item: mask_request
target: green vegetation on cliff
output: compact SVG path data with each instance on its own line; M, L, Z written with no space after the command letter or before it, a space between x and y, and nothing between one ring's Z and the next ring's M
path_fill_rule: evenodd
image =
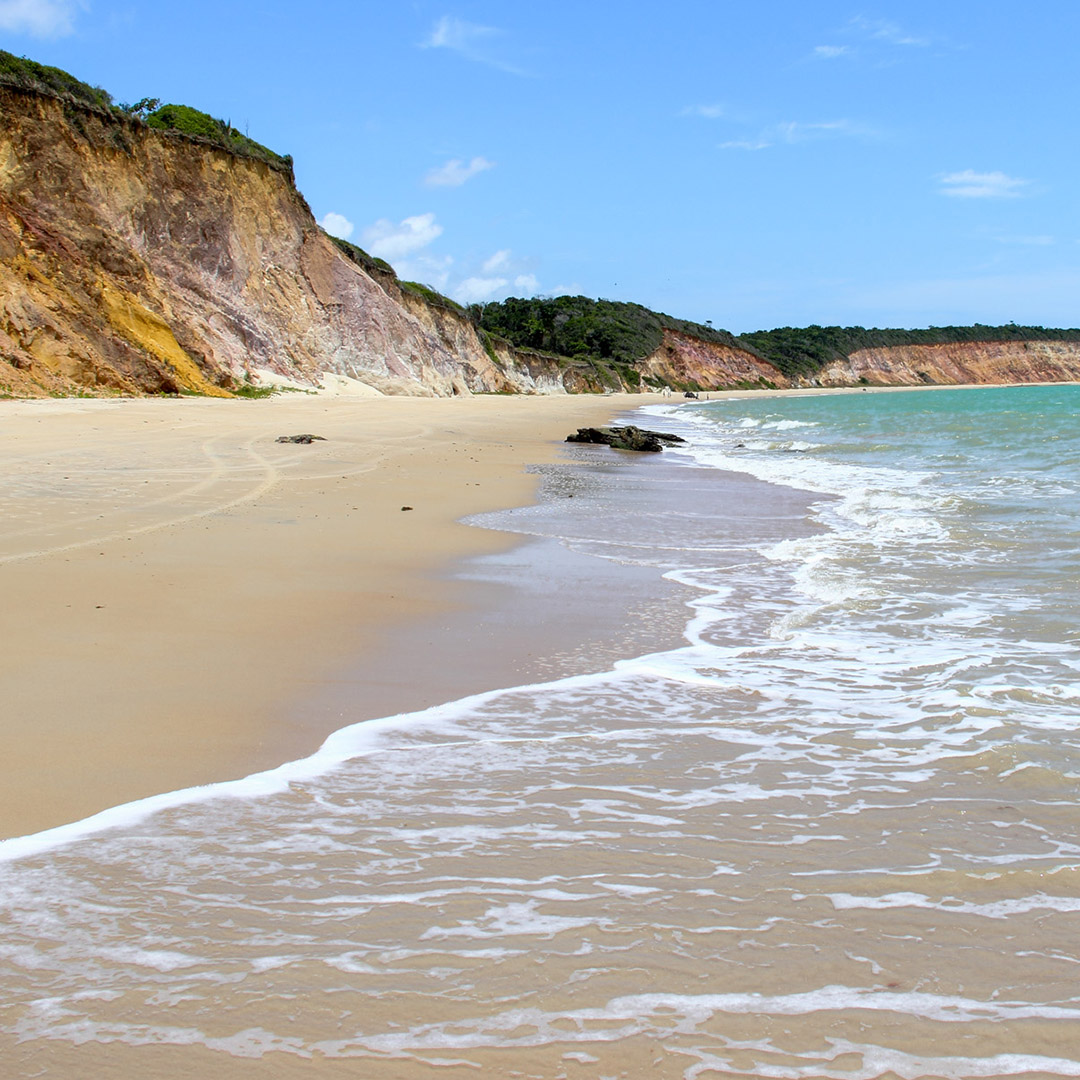
M933 327L913 330L811 325L804 328L785 327L743 334L738 339L739 343L757 353L790 378L812 377L830 362L843 359L861 349L896 346L935 345L962 342L1052 341L1080 341L1080 329L1052 329L1011 324L1003 326L982 325Z
M660 345L664 329L704 340L739 348L769 362L788 378L812 379L822 368L863 348L942 344L958 342L1080 341L1080 329L1052 329L1011 324L1003 326L984 325L933 327L915 330L828 326L786 327L734 336L726 331L673 318L632 303L564 296L554 298L510 299L472 308L474 318L485 329L504 337L517 346L537 349L563 356L604 360L631 365L647 357Z
M145 98L133 105L113 104L112 96L105 90L85 83L59 68L43 65L35 61L0 50L0 84L89 107L100 113L163 131L175 132L212 144L238 156L260 160L281 171L292 172L292 158L287 155L280 155L251 139L226 122L184 105L168 104L160 107L157 99Z
M98 87L93 87L59 68L43 65L24 57L19 57L0 49L0 84L69 99L100 108L109 108L112 103L111 94Z
M292 170L294 160L286 154L277 153L239 131L225 120L218 120L209 113L193 109L188 105L164 105L146 114L146 125L159 131L174 132L204 140L243 158L253 158L284 170ZM136 117L139 105L131 106L129 116Z
M330 239L344 255L363 268L370 274L378 274L387 275L396 278L396 274L391 265L383 259L371 255L360 247L340 238L327 233Z
M261 160L278 168L289 170L292 166L292 156L278 154L235 129L227 122L185 105L167 104L145 114L145 122L149 127L159 130L174 131L209 142L237 155ZM132 106L129 115L136 116L139 106Z
M473 306L474 315L484 329L504 337L515 345L570 357L593 358L627 364L643 360L660 346L665 328L701 339L727 345L737 345L736 339L725 331L676 319L633 303L590 299L583 296L560 296L552 298L517 299L509 298L501 302Z

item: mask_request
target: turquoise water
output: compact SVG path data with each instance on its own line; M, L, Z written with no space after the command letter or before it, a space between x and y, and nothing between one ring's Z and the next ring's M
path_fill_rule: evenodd
M174 795L68 831L0 846L0 1049L27 1076L71 1045L111 1069L150 1047L205 1052L220 1071L250 1060L288 1078L311 1066L369 1077L478 1075L839 1078L1080 1076L1080 702L1078 632L1078 387L744 398L643 410L637 421L685 434L689 444L660 458L630 458L591 446L547 473L538 505L486 517L483 523L560 540L576 551L666 574L686 641L582 676L497 691L415 714L342 728L314 758L230 785Z

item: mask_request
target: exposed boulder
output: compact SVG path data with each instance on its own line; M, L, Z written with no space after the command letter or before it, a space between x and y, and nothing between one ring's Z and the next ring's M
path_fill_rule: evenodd
M661 452L664 445L685 443L684 439L676 435L648 430L629 425L621 427L593 427L579 428L576 434L567 435L566 442L604 444L616 449L646 452Z

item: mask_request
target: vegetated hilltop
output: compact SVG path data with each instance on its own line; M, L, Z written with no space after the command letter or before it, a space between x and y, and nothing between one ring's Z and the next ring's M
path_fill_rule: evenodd
M592 392L670 387L683 390L800 385L900 384L1053 380L1080 378L1080 332L1018 327L966 327L908 331L829 327L787 328L742 335L680 320L635 304L578 297L515 299L466 309L421 283L400 281L389 264L321 230L293 182L292 161L200 110L147 98L127 106L64 71L0 52L0 395L163 393L237 394L271 378L309 387L330 381L367 393Z
M475 308L482 326L516 344L579 357L598 357L640 373L644 384L698 390L716 387L908 385L1075 380L1080 377L1080 330L1017 326L949 326L915 330L850 327L785 327L735 336L726 331L673 318L638 305L576 296L503 301ZM705 354L697 368L689 361L696 353ZM721 385L710 380L719 372L724 376Z
M667 386L683 390L713 389L722 387L765 388L788 385L786 377L752 348L748 348L727 331L680 320L633 303L590 299L583 296L561 296L552 298L518 299L473 306L471 310L482 328L519 346L582 362L609 363L627 385L636 388L657 388Z

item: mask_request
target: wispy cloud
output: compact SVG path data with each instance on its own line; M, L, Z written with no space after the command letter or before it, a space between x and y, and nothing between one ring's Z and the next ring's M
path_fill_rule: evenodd
M425 184L430 187L445 186L457 187L462 185L470 179L482 172L493 168L495 163L481 156L475 156L466 164L460 159L452 159L441 166L430 171L425 178Z
M510 249L503 249L498 251L488 258L482 265L482 272L489 275L504 271L509 267L511 254Z
M862 16L857 16L848 23L849 29L866 38L894 45L912 47L926 47L932 43L929 38L912 34L893 21L881 19L872 19Z
M41 38L52 38L69 35L74 32L74 21L77 11L86 5L78 0L0 0L0 29L15 33L24 33Z
M1013 245L1043 247L1052 246L1057 242L1053 236L1044 234L1038 235L1005 235L995 237L998 243Z
M477 276L467 278L458 284L453 291L453 298L462 304L477 303L483 302L491 299L509 284L509 279L498 277L481 277Z
M406 280L422 282L439 291L446 291L454 261L453 257L449 255L435 255L424 251L412 258L395 259L393 265L399 276Z
M465 278L451 289L452 297L463 304L484 302L511 294L530 296L539 292L540 284L535 275L525 269L530 261L515 258L510 249L500 249L483 261L478 272Z
M713 104L698 104L685 107L679 114L685 116L695 116L707 119L717 119L726 116L728 111L726 106L718 103Z
M405 218L397 225L386 219L380 219L364 230L362 237L364 246L371 254L392 261L416 252L429 245L443 233L443 227L436 223L434 212Z
M832 138L852 138L871 139L879 136L879 132L870 126L844 118L835 120L811 122L788 121L775 124L761 131L756 138L747 138L732 140L720 144L721 149L757 151L779 145L795 145Z
M1011 177L1000 171L981 173L969 169L940 176L941 193L950 197L967 198L1015 198L1024 194L1023 189L1031 182L1025 179Z
M507 59L500 48L500 40L506 36L505 31L498 28L473 23L451 16L444 16L436 22L429 35L421 44L421 48L443 48L448 49L471 61L484 64L505 72L517 75L527 74Z
M854 50L850 46L842 45L819 45L814 48L813 54L816 58L823 59L835 59L844 56L853 54Z
M729 140L718 145L722 149L755 151L767 149L774 145L772 141L762 138L754 140L753 139L741 140Z
M325 231L331 235L347 241L354 231L354 224L347 219L344 215L331 211L322 218L319 223Z

